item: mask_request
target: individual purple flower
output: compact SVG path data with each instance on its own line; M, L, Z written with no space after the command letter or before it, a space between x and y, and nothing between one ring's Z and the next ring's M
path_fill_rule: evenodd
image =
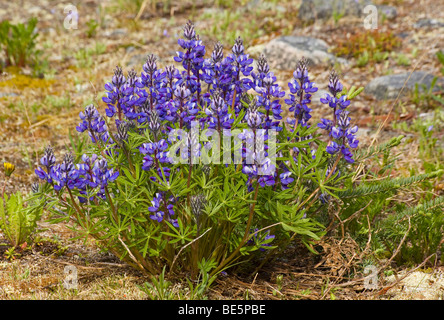
M258 178L258 182L261 187L271 186L275 184L275 179L273 175L263 175L265 176L261 176Z
M258 232L258 231L257 227L252 231L249 232L254 233L253 237L248 240L247 244L250 245L256 245L258 246L260 251L265 251L266 247L270 247L270 242L274 241L275 235L271 235L269 229L265 232Z
M179 227L177 220L170 218L175 215L174 208L174 199L175 198L171 197L167 200L164 192L157 192L151 202L152 206L148 207L148 209L152 214L149 218L160 223L166 218L167 221L171 222L174 227Z
M110 138L107 132L107 127L103 118L98 111L94 105L90 104L85 109L85 110L79 113L79 116L82 121L76 128L77 131L80 132L88 131L88 133L93 143L97 143L100 140L110 144L114 143Z
M332 121L328 119L324 119L322 118L320 123L318 123L318 127L325 130L330 131L331 131L331 130L333 126L333 122Z
M53 149L51 146L47 146L44 151L44 154L40 160L41 165L45 167L46 171L39 167L35 170L35 172L40 179L45 180L49 183L52 183L51 172L56 162L56 158L55 158Z
M159 104L156 108L159 118L159 120L165 120L171 123L176 123L179 117L178 112L178 108L176 105L175 101L171 100L167 102L162 104ZM180 101L176 104L180 105L180 103L186 104L185 103ZM183 104L182 107L183 109Z
M257 99L254 99L250 104L247 110L246 117L245 116L248 126L254 130L260 128L261 125L263 121L263 115L258 110Z
M51 171L50 175L53 180L54 184L54 189L59 192L65 185L70 189L74 189L77 181L76 181L79 176L79 174L74 165L74 159L71 153L65 155L63 162L54 166Z
M140 77L137 76L137 72L131 69L128 73L127 79L125 83L122 88L122 97L120 101L121 110L127 119L132 120L136 119L138 115L138 108L144 101L144 93L140 90L145 86L142 82ZM121 119L118 120L121 121Z
M152 206L148 207L148 210L154 214L150 216L151 219L158 222L162 222L164 217L164 212L162 211L160 211L160 204L162 200L161 194L160 193L156 193L156 194L152 201L151 202Z
M328 106L335 109L336 111L337 107L339 107L343 110L344 109L350 105L350 101L348 100L347 99L347 95L344 95L338 98L336 97L331 96L327 93L326 95L325 93L325 98L321 98L320 101L321 103L330 105Z
M163 139L157 142L145 143L141 144L143 145L139 148L140 153L145 155L143 162L142 169L148 171L152 168L155 163L157 169L160 163L170 163L170 160L167 155L168 144L165 139Z
M340 145L334 141L331 141L327 147L326 146L326 151L330 154L335 154L339 151L340 147Z
M217 129L220 133L222 129L230 129L234 121L231 117L231 115L228 111L228 107L225 101L222 96L222 93L218 90L213 93L210 105L205 110L206 115L208 116L208 127L211 129Z
M279 176L282 187L283 190L288 189L288 185L292 183L294 180L295 179L291 177L291 171L286 171L282 173Z
M92 171L94 175L98 185L103 189L107 186L109 182L114 182L112 181L116 180L119 175L119 171L114 171L114 169L112 168L108 168L108 164L106 159L100 159L96 160L92 169Z

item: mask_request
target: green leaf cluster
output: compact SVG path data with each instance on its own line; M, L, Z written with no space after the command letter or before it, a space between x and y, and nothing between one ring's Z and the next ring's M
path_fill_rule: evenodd
M38 33L36 32L37 18L32 18L26 23L11 24L7 19L0 23L0 48L4 53L5 56L4 67L13 66L23 67L37 64L41 52L36 49L36 38L38 37Z
M38 199L28 200L29 204L26 206L26 201L19 191L8 196L6 193L3 198L0 196L0 229L6 238L13 247L19 246L26 241L30 241L30 238L33 234L37 226L37 221L40 220L42 213L42 204Z

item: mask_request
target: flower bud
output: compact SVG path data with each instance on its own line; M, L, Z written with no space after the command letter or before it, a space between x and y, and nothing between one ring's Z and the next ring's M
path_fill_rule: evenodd
M213 63L217 63L221 61L222 61L223 57L223 45L219 42L218 42L214 45L214 49L212 53L211 58Z
M239 38L236 38L235 43L232 49L232 51L235 56L239 56L243 54L244 52L243 39L242 41L241 37L237 37Z
M5 175L6 177L10 177L14 171L15 169L15 165L6 162L5 164L4 162L4 167Z
M196 33L194 28L194 24L189 20L184 27L184 37L188 40L195 40L196 38Z
M264 54L261 54L257 63L257 69L259 74L268 74L270 70L268 63Z

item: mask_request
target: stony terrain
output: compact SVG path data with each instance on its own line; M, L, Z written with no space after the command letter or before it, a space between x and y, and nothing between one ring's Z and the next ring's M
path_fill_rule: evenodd
M341 0L263 1L259 0L205 1L141 1L142 8L128 5L131 1L84 1L20 0L0 3L0 20L9 19L13 22L23 22L32 17L38 17L38 47L49 64L39 77L30 77L32 71L26 68L5 70L0 78L0 162L12 162L17 168L13 178L7 182L6 191L19 190L29 191L31 183L38 179L33 172L44 147L50 142L58 153L63 154L69 141L68 134L74 135L79 113L88 103L95 103L103 111L104 84L111 78L113 68L117 65L140 71L148 52L157 54L161 65L171 64L183 23L192 18L210 52L215 40L228 41L239 35L244 37L248 53L255 58L264 52L281 85L286 88L298 59L303 56L309 59L312 76L321 88L314 98L314 119L319 119L324 111L318 102L326 88L331 67L339 70L345 86L362 86L366 89L353 103L354 118L360 126L360 145L364 147L402 133L410 137L413 144L404 144L400 151L399 172L408 172L411 167L420 172L424 170L418 158L417 136L397 126L399 122L411 123L417 119L436 120L436 109L423 100L414 100L415 83L423 93L430 88L433 78L439 77L433 89L435 93L443 92L444 79L435 53L444 49L444 2L439 0L407 0L367 1ZM47 241L48 255L44 255L42 249L34 248L34 253L11 263L0 259L0 298L103 299L139 299L145 297L134 285L143 283L144 279L108 255L100 253L92 242L86 246L68 239L73 235L65 228L42 223L43 234L58 240L68 247L60 254ZM255 299L278 299L282 296L272 294L276 274L285 274L283 297L291 299L297 297L312 299L325 298L320 289L325 282L321 271L310 268L314 263L299 266L288 262L289 270L283 265L271 266L264 276L247 283L245 279L231 275L221 279L209 295L213 298L245 299L245 287ZM444 294L442 266L430 269L421 268L399 280L408 270L399 271L399 275L380 280L385 291L369 292L358 286L343 287L335 292L339 299L442 299ZM371 59L362 67L362 56L338 54L335 50L342 44L367 38L371 31L364 28L364 20L368 13L365 9L369 5L376 5L378 12L377 33L394 35L399 43L386 51L387 55L379 61ZM64 292L60 287L64 265L75 262L83 272L84 281L79 295ZM77 29L64 27L67 17L66 6L71 3L77 7L79 19ZM433 134L444 148L444 128L441 124ZM301 286L296 290L289 279L299 279ZM90 21L96 21L98 25L93 31ZM368 54L374 52L374 47L368 47ZM32 276L23 277L28 269ZM228 52L230 43L224 43ZM106 294L103 288L112 288ZM382 130L377 129L384 123Z

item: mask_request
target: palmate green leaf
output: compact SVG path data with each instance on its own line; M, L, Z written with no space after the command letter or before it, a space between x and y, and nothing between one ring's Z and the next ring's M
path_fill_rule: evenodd
M159 241L158 232L160 230L161 226L160 224L156 224L158 225L153 230L150 228L145 229L144 236L140 237L140 239L135 241L135 244L138 248L143 242L143 246L141 250L141 254L143 255L144 259L151 249L150 244L153 240L153 242L157 242Z
M195 234L195 232L192 227L188 225L185 228L180 217L177 219L179 226L179 228L174 227L170 222L166 221L165 222L169 227L172 232L161 232L161 234L172 237L173 239L174 240L169 240L168 243L173 244L179 242L183 245L186 242L192 241Z
M145 203L149 203L150 200L144 197L138 197L142 194L147 194L148 192L145 187L138 186L137 184L127 183L120 184L116 184L119 191L115 200L116 200L118 205L128 205L135 209L140 205L142 205Z
M283 201L287 200L291 200L294 199L293 188L288 188L288 189L276 191L272 191L274 192L273 197L274 199Z
M309 148L309 143L313 142L317 139L316 138L313 138L309 139L297 142L290 142L276 143L276 152L282 151L284 149L288 150L295 147L300 148Z
M305 235L310 237L315 240L320 240L319 236L313 232L317 230L314 226L313 228L311 221L308 219L300 219L296 224L290 225L286 223L282 223L282 228L283 226L284 230L290 231L300 235Z
M223 202L219 203L217 201L215 205L213 205L213 206L209 212L207 212L208 216L209 217L210 217L217 214L221 209L224 205L224 203Z
M127 168L123 167L121 167L121 172L123 172L125 176L125 178L129 180L130 182L134 184L137 180Z
M287 130L287 128L283 129L279 135L281 141L287 141L287 137L288 138L290 138L288 140L291 141L296 138L306 137L310 135L314 135L318 128L317 126L312 126L308 128L304 127L299 124L293 132Z
M245 109L241 109L238 116L236 118L236 115L232 113L233 117L235 120L232 125L232 129L236 129L240 123L241 120L244 119L244 116L246 112Z
M144 217L136 216L134 216L131 218L138 222L145 222L149 220Z

